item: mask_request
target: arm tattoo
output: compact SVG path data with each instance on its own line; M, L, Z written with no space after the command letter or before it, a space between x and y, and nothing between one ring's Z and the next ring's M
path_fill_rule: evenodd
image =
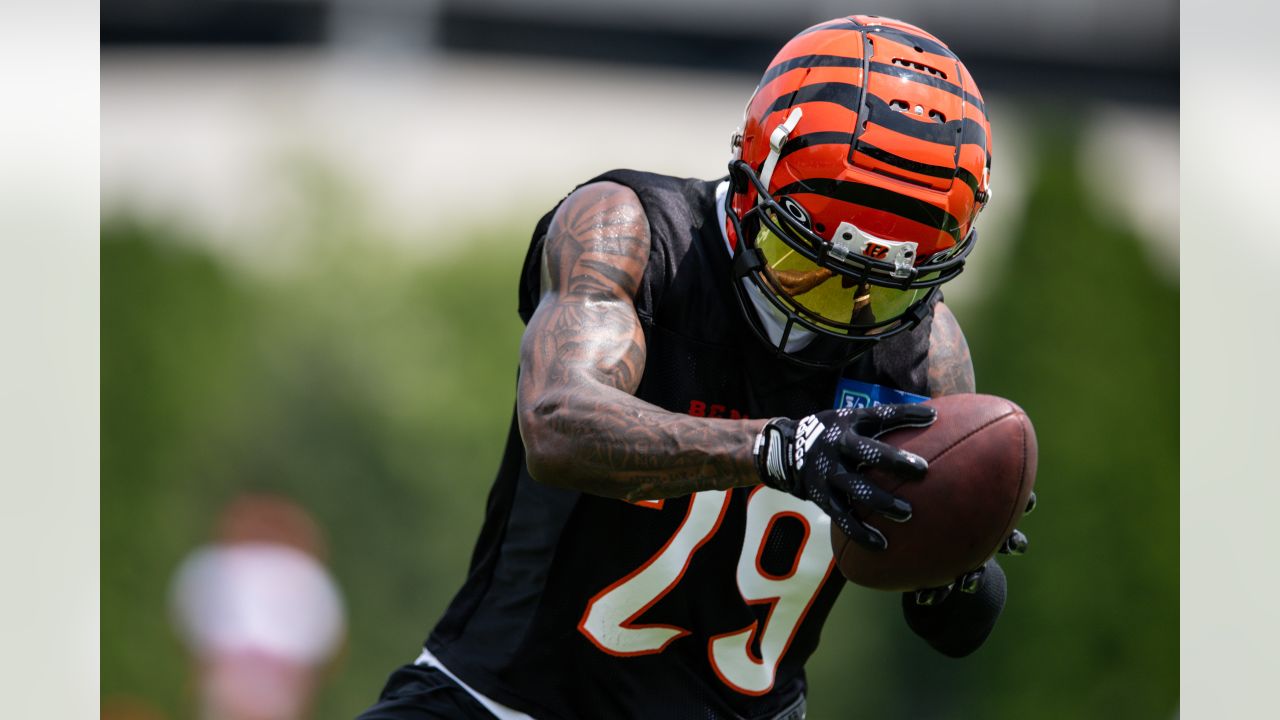
M976 391L974 373L969 348L955 316L945 304L939 303L935 308L931 329L928 357L928 390L932 397L960 393L972 393Z
M756 434L766 421L696 418L664 410L634 397L643 373L646 354L645 339L633 304L650 254L649 228L642 206L632 190L617 184L604 182L583 186L568 197L553 216L544 246L541 299L522 339L517 413L530 471L541 481L628 500L678 496L706 489L719 489L759 483L750 452Z

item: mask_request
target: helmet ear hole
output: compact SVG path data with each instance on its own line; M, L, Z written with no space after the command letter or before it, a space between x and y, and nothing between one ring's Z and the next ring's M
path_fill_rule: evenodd
M792 198L788 196L782 196L779 200L782 207L790 217L802 225L807 228L811 228L811 220L807 211L797 202Z

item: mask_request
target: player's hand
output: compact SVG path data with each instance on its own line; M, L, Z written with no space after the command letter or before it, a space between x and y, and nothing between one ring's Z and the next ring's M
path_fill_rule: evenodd
M984 571L995 562L990 561L982 566L961 576L952 583L941 587L917 590L910 594L914 603L920 606L933 606L943 603L954 590L967 594L975 594L982 585ZM998 548L999 554L1020 555L1025 553L1029 544L1027 536L1021 530L1015 529ZM1029 496L1024 515L1029 514L1035 509L1037 500L1034 491Z
M910 505L866 479L865 472L873 468L906 479L918 479L924 476L928 466L922 457L873 439L886 432L903 427L923 427L932 424L936 418L935 409L917 404L904 404L855 409L825 410L801 419L775 418L759 433L754 448L756 465L764 485L816 503L849 538L872 550L886 550L888 542L880 531L860 521L855 509L874 512L897 522L907 521L913 512Z
M949 591L940 599L924 604L919 602L920 591L913 593L903 593L901 606L904 618L911 630L939 652L949 657L958 658L969 655L980 647L993 630L1003 609L1006 598L1006 580L1003 570L993 557L979 569L964 575L953 584L959 591Z
M1029 545L1029 541L1026 535L1016 528L1000 547L999 552L1003 554L1020 555L1025 553ZM1031 514L1038 503L1034 490L1030 495L1023 515Z

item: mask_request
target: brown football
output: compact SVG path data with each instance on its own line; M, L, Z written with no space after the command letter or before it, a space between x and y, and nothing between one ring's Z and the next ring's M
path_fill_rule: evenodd
M888 541L888 550L873 553L852 541L832 524L832 544L839 568L851 582L874 589L902 591L946 585L991 557L1019 522L1035 483L1037 444L1033 426L1022 409L1007 399L983 394L958 394L932 399L924 403L937 409L937 419L930 427L895 430L878 439L926 458L930 466L923 480L897 481L872 470L868 478L912 504L912 518L903 524L871 513L861 519L880 530Z

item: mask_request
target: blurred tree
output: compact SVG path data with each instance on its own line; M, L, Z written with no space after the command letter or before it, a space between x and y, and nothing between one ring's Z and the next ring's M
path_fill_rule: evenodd
M979 389L1017 400L1037 425L1040 453L1038 489L1043 508L1024 523L1033 541L1029 556L1009 560L1010 602L1005 624L962 685L997 716L1170 718L1176 711L1178 691L1178 484L1179 460L1178 288L1154 270L1133 230L1110 223L1088 202L1079 168L1078 138L1065 126L1046 120L1036 175L1012 267L1017 268L975 316L972 333ZM994 684L999 692L982 692Z

